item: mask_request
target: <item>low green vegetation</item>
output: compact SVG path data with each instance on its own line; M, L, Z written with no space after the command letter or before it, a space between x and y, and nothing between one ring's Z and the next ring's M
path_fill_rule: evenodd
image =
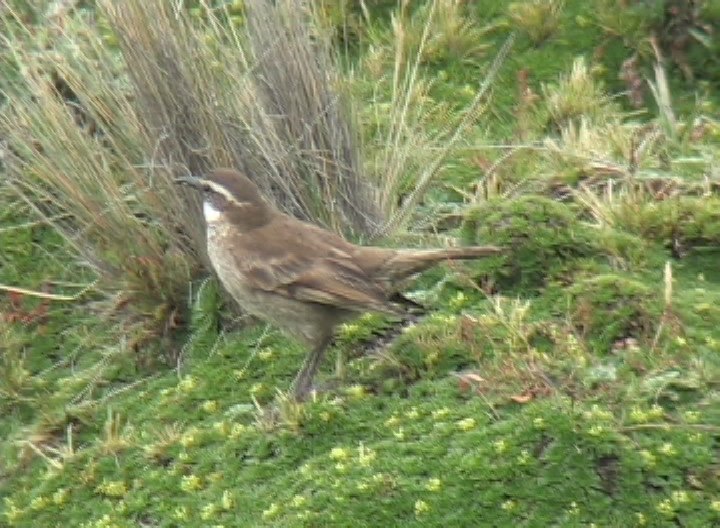
M427 315L409 324L370 314L342 327L318 382L322 392L302 405L285 395L306 351L274 329L239 316L205 267L196 246L197 204L171 190L169 168L148 186L143 160L158 148L139 116L131 113L103 138L79 130L60 104L42 109L49 119L31 124L33 96L12 100L23 65L20 44L28 38L41 48L46 35L21 1L0 15L9 40L0 45L3 128L18 119L18 128L0 150L0 365L0 527L157 527L338 526L710 527L720 524L720 136L717 63L719 13L711 1L688 13L682 1L676 25L648 3L614 2L461 2L432 2L323 2L318 33L327 32L353 70L334 80L355 97L366 170L381 188L381 216L391 226L375 240L384 244L494 243L507 248L505 254L479 262L441 265L408 285L408 295L429 307ZM79 30L108 57L121 57L123 24L82 3L64 15L68 34ZM219 49L220 22L241 35L247 21L243 5L206 10L203 3L188 2L187 11L211 51ZM118 88L77 104L93 112L135 108L120 59L99 73L92 89L115 77ZM59 71L75 82L94 72L69 47L54 50L68 61ZM516 41L488 91L476 96L494 58L512 30ZM317 220L340 229L344 220L322 209ZM43 142L13 152L18 140L39 134ZM219 132L215 162L233 150ZM61 188L44 178L55 167L63 173ZM72 174L73 164L95 148L98 154ZM214 115L209 104L200 120L212 130ZM39 71L34 88L51 102ZM62 206L73 196L84 201L76 210ZM318 161L296 153L306 169ZM669 34L688 36L682 47Z

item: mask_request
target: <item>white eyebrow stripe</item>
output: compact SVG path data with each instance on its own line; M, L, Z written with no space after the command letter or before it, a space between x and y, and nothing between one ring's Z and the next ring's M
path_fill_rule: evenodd
M221 185L217 183L210 180L203 180L204 183L214 192L222 196L229 202L233 204L238 207L249 205L251 203L244 201L240 201L227 189Z
M212 191L223 196L226 200L237 203L237 201L227 189L220 185L215 182L208 180L204 180L204 181Z

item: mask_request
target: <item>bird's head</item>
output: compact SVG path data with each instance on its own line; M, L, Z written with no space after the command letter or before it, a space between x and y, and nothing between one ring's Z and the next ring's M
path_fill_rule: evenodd
M230 169L216 169L203 176L188 176L176 178L176 183L188 185L203 193L203 209L206 221L210 223L215 222L225 217L237 223L242 227L250 227L264 224L273 211L263 198L257 186L243 173Z

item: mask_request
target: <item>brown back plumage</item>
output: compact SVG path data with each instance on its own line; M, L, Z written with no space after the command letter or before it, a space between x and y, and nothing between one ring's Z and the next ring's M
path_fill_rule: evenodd
M230 169L219 169L202 178L185 178L179 180L203 190L211 207L206 209L206 218L209 227L208 250L214 267L222 283L243 308L312 343L314 347L296 381L296 396L301 399L309 389L312 378L335 325L355 314L368 311L398 314L402 309L401 304L413 304L398 293L401 281L444 260L471 259L497 254L500 250L493 247L462 247L439 249L396 249L356 246L334 233L284 214L264 199L257 187L247 176Z

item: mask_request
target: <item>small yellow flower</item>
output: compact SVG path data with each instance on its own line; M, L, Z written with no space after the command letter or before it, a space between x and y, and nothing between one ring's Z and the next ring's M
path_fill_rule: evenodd
M673 456L678 453L676 449L671 443L667 442L660 447L659 452L667 456Z
M587 419L593 419L603 421L611 421L613 418L613 414L609 411L605 409L600 408L597 404L594 404L589 411L584 412Z
M527 464L530 460L530 454L528 450L527 449L523 449L520 454L517 458L517 461L519 465L523 465Z
M641 459L642 457L644 464L651 467L656 464L656 457L653 453L648 450L641 450L640 453Z
M439 490L441 486L441 480L438 478L433 477L433 478L428 479L428 480L425 487L428 491L432 491L434 492Z
M47 506L48 502L48 500L44 497L35 497L30 503L30 509L33 510L38 511L43 509Z
M199 429L193 426L188 429L180 438L180 444L184 447L190 447L197 444L199 439Z
M183 392L188 393L193 391L197 386L197 380L193 376L187 375L178 383L178 388Z
M350 457L350 453L348 449L340 447L335 447L331 449L331 450L329 455L331 459L336 460L345 460Z
M713 511L718 512L720 512L720 500L716 500L711 502L710 507Z
M696 423L700 420L701 414L697 411L690 411L692 410L684 412L684 417L687 423Z
M630 418L633 423L646 423L649 419L649 414L645 411L635 406L630 413Z
M589 434L593 436L601 436L605 431L606 430L604 426L597 424L592 426L589 428L588 433Z
M445 418L450 414L450 410L448 408L444 407L443 408L432 411L432 418L436 420Z
M458 291L453 299L451 299L449 305L451 309L456 310L463 308L466 304L468 300L463 291Z
M224 476L222 472L218 471L217 471L209 474L208 474L206 478L208 482L217 483L223 480Z
M54 504L60 505L65 503L67 499L68 495L68 490L64 488L61 488L53 493L52 498Z
M664 411L663 407L657 404L654 404L648 413L651 419L656 420L662 418L664 415Z
M187 507L185 506L181 506L176 508L173 512L173 516L176 520L183 521L187 521L189 518L189 511Z
M345 391L347 395L356 400L365 398L367 395L367 393L362 385L356 384L347 388Z
M390 427L392 427L398 424L400 420L398 416L397 415L393 415L385 421L385 426Z
M13 500L6 497L4 500L5 504L5 508L4 513L6 519L10 522L18 521L24 512L16 506Z
M468 431L472 429L476 426L476 422L475 419L469 417L458 421L457 424L460 429L464 431Z
M425 501L421 500L417 500L414 505L415 515L419 516L429 511L430 510L430 506Z
M258 354L258 356L261 360L266 361L272 359L274 355L274 350L270 347L264 347Z
M201 511L200 515L203 520L209 520L213 518L217 513L218 509L216 503L209 503L204 506Z
M690 495L686 492L688 491L681 490L677 491L674 491L671 496L674 503L679 504L687 503L690 499Z
M224 420L213 423L213 428L222 436L227 436L230 434L231 430L230 424L227 421Z
M432 350L428 352L427 352L425 356L425 363L426 365L431 366L437 364L440 358L440 353L436 350Z
M662 501L656 506L656 510L662 514L666 515L670 515L674 514L674 509L671 501L666 499Z
M181 484L180 486L182 490L187 492L194 491L198 490L202 488L202 481L198 476L194 475L189 475L181 477Z
M496 453L502 453L506 451L507 449L507 444L505 440L501 439L494 442L493 444L494 450L495 448Z
M247 425L236 423L232 425L229 435L230 439L236 439L243 435L247 430Z
M501 505L501 509L507 511L511 511L511 510L515 509L516 505L515 501L511 500L505 500Z
M417 419L419 417L419 413L416 407L412 407L410 410L405 413L406 418L413 420Z
M360 465L366 467L370 466L375 459L376 458L376 454L374 450L364 447L362 444L359 448L358 461Z
M345 323L340 325L338 329L338 333L347 338L352 338L356 336L360 331L360 325L355 323Z
M204 402L203 401L202 409L206 412L212 414L217 412L219 407L218 402L214 400L208 400Z
M222 495L221 502L222 509L227 511L232 509L234 507L235 503L232 493L228 490L225 490Z
M275 503L271 503L269 507L262 512L263 519L270 519L276 516L280 510L279 506Z
M103 494L109 497L114 497L118 498L124 496L127 492L127 487L124 481L109 481L108 482L104 482L97 487L97 490Z

